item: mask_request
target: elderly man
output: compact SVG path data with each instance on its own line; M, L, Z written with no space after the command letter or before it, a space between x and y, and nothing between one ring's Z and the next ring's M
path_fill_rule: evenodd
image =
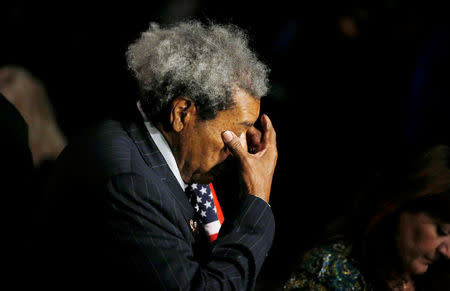
M79 284L123 286L129 290L139 286L155 290L249 290L253 288L259 271L271 245L274 233L274 219L268 202L277 155L275 131L267 115L261 117L262 132L253 127L259 116L260 98L267 93L267 69L247 46L246 35L234 26L211 25L205 26L197 22L186 22L163 28L153 23L127 51L128 64L139 82L141 93L134 120L106 121L70 144L59 157L48 191L49 203L47 236L51 238L45 246L49 251L52 280L64 284ZM195 210L184 190L189 183L208 184L217 176L223 163L229 158L236 160L244 188L234 203L237 209L227 216L217 239L210 244L196 219ZM224 196L234 197L233 193L220 193Z

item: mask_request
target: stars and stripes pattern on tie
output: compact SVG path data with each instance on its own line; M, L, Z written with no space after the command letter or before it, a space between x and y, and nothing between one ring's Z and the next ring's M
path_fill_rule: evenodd
M196 211L197 215L210 239L211 242L217 238L220 228L224 220L224 217L220 205L213 187L212 182L208 185L204 184L198 184L194 183L189 185L185 192L190 193L190 201Z

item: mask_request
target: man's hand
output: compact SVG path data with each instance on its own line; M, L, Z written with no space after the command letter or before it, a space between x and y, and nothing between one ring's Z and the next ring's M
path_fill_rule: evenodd
M263 199L267 202L269 202L272 180L277 160L276 133L268 116L264 114L261 118L261 124L263 129L263 133L254 127L248 130L246 138L240 138L230 131L225 131L222 135L222 139L232 154L239 162L242 180L246 189L244 190L249 194L254 195Z

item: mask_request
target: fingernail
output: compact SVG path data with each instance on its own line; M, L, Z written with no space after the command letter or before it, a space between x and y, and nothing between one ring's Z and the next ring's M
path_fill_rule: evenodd
M230 131L225 131L224 133L223 131L222 137L223 135L223 140L226 142L230 142L233 138L233 137Z

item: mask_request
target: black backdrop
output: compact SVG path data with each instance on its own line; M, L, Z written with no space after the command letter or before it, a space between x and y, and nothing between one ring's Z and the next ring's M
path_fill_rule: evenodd
M375 6L367 1L335 1L331 3L323 1L299 1L294 5L284 1L262 2L192 0L188 1L163 1L151 3L85 4L78 2L60 4L16 2L2 5L2 15L0 19L1 44L0 65L15 64L23 66L44 82L56 112L58 121L65 135L69 138L85 127L122 109L125 103L132 104L137 97L136 84L127 70L124 56L127 46L153 21L165 23L192 16L204 21L231 22L247 30L251 38L251 45L262 59L271 69L271 91L262 104L262 111L271 117L278 134L279 158L271 202L277 223L276 240L260 276L266 287L283 279L288 275L290 264L299 252L309 245L321 231L324 223L345 211L350 198L374 169L391 158L406 145L414 146L437 141L448 142L448 127L442 125L443 119L433 118L431 126L424 117L423 125L440 129L433 132L433 139L423 134L416 138L407 126L415 117L410 110L419 61L431 37L447 24L443 9L431 1L427 5L406 1L379 1ZM441 72L448 77L445 67Z

